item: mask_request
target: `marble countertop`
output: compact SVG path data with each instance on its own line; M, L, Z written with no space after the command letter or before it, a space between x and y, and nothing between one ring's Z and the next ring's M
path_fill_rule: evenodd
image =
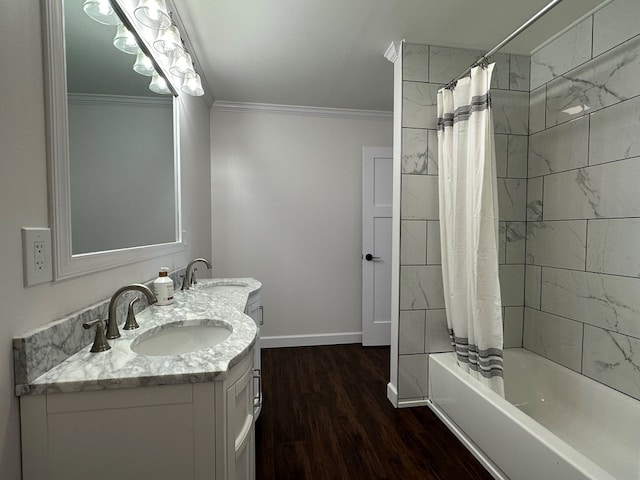
M205 382L223 379L230 368L242 360L251 350L255 343L257 330L255 322L243 312L250 294L261 290L261 283L251 278L201 280L188 291L176 291L174 304L164 306L153 305L136 315L140 329L126 331L122 329L124 318L118 317L121 337L110 341L111 349L105 352L91 353L89 345L27 384L16 385L17 395L60 393L159 385ZM203 319L225 322L232 327L232 333L225 341L211 348L178 355L164 356L148 356L135 353L129 345L138 337L153 328L178 321ZM242 283L248 286L226 286L222 288L211 288L225 282Z

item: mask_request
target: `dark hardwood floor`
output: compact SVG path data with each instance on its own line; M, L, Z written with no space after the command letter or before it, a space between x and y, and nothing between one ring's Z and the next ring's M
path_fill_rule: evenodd
M257 480L386 479L455 479L488 480L492 478L428 407L394 409L385 396L389 375L389 347L363 347L359 345L330 346L266 349L262 351L262 364L264 405L256 427Z

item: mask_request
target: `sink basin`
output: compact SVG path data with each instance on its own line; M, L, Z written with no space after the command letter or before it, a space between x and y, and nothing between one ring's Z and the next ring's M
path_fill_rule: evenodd
M248 285L247 283L239 281L214 281L200 284L200 288L211 290L209 289L225 289L231 287L247 287Z
M177 355L207 349L223 342L232 334L232 327L224 322L212 320L204 319L200 320L192 320L169 323L152 329L142 334L131 343L131 348L135 353L151 356Z

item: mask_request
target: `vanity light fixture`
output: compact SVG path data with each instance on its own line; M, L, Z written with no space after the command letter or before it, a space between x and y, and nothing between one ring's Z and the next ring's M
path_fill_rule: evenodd
M125 53L130 54L137 54L140 50L136 40L133 34L122 24L118 25L116 34L113 41L113 45L119 50Z
M153 44L154 49L163 55L170 56L177 50L182 50L182 43L179 31L175 25L171 25L171 26L163 30Z
M152 91L159 94L172 94L172 93L167 84L164 78L155 71L152 75L152 79L149 88Z
M168 13L165 0L140 0L134 11L134 15L141 24L147 27L157 30L163 30L170 27L172 23L172 21Z
M182 49L174 51L171 65L169 71L172 75L176 77L183 78L189 73L196 73L193 67L192 60L190 54Z
M204 91L200 75L196 72L194 60L186 50L179 28L180 21L175 22L167 7L166 0L105 0L85 0L83 7L89 16L105 24L93 16L94 11L106 15L111 15L117 19L117 32L113 43L115 47L124 52L137 55L132 69L139 74L153 77L149 87L152 91L161 94L176 94L177 90L192 96L204 96ZM190 45L187 38L186 46Z
M204 92L199 74L192 72L186 74L181 89L182 92L192 96L203 96Z
M94 20L102 24L114 26L122 23L114 10L109 0L85 0L82 8L87 15Z
M137 54L136 61L133 66L133 70L139 74L147 76L151 76L155 73L155 69L151 60L140 50Z

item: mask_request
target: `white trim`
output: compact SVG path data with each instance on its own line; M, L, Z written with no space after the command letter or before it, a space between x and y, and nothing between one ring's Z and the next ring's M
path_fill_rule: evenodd
M396 41L392 42L384 53L384 57L389 61L393 63L398 59L401 53L401 45L404 41L404 39L401 41Z
M425 398L421 398L423 399L412 399L398 400L398 403L397 408L405 408L422 407L427 406L429 400Z
M234 102L228 101L214 101L212 108L213 111L221 111L247 113L262 113L292 115L354 119L391 120L393 117L393 112L384 111L351 109L320 107L285 105L257 103Z
M604 0L602 3L591 10L551 37L538 46L531 50L530 55L533 55L546 46L586 19L587 18L614 1L615 0Z
M482 465L496 480L510 480L492 460L459 428L447 415L439 406L429 399L426 404L447 427Z
M80 105L125 105L144 106L157 107L172 108L173 104L173 97L155 97L135 96L119 95L97 94L69 93L67 95L69 104Z
M392 262L391 307L390 354L389 378L391 384L398 385L399 381L399 317L400 307L399 303L400 295L400 221L402 165L402 126L403 104L403 60L402 53L404 49L404 40L399 46L399 60L393 64L394 74L394 95L393 142L393 191L392 214Z
M396 387L390 381L387 385L387 398L395 408L398 408L398 393Z
M65 196L70 190L68 183L68 176L63 173L68 171L68 142L67 127L68 123L65 44L63 27L64 21L63 5L61 1L43 2L44 76L45 106L45 123L47 139L47 159L49 202L49 225L52 229L52 248L54 267L54 279L58 279L60 270L58 252L62 248L61 243L63 238L70 238L70 210L57 207L61 202L68 205L69 201Z
M347 333L325 334L297 335L261 337L260 342L261 348L275 348L286 347L309 346L348 344L360 344L362 339L362 332L349 332Z

